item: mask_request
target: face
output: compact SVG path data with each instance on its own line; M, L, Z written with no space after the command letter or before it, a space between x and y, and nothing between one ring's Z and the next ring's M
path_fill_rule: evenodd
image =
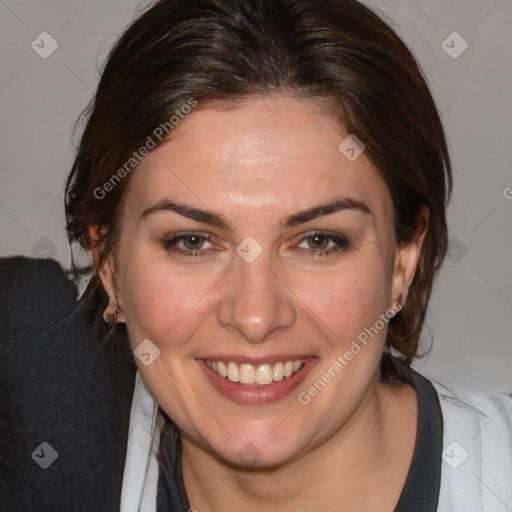
M196 108L175 128L172 139L149 154L134 172L126 196L116 263L116 286L108 264L100 273L106 289L119 306L134 350L146 340L149 365L135 358L140 373L154 397L185 434L200 447L233 464L274 465L298 458L338 432L357 408L372 385L383 349L390 309L401 291L406 296L418 257L416 244L399 251L394 247L391 198L379 174L364 153L352 162L337 148L347 136L317 101L278 96L247 101L232 109ZM331 203L337 207L317 208Z

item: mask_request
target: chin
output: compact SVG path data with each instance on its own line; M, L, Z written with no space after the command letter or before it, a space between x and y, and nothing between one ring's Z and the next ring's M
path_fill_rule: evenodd
M228 441L226 439L211 443L207 441L208 447L208 451L216 458L227 464L237 468L256 469L269 469L277 467L286 463L298 457L299 453L303 451L303 447L299 447L292 439L288 438L273 442L269 442L255 436L252 441L250 436L244 436L240 439L232 438Z

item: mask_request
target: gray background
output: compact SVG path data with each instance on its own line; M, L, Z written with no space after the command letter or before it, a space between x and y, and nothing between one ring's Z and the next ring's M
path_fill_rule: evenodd
M364 3L378 9L416 54L427 76L447 129L454 170L455 189L449 210L450 252L435 285L423 335L423 348L433 347L429 355L413 364L421 373L450 387L464 386L512 391L512 342L512 179L512 0L384 0ZM71 256L64 232L63 192L66 177L73 161L74 149L71 133L74 122L92 95L108 50L138 7L147 3L131 0L0 0L0 116L1 120L0 255L52 256L68 268ZM47 31L58 43L58 49L45 60L31 47L33 40L46 52L50 47L49 39L39 35ZM453 58L463 48L461 39L449 37L455 30L470 46L459 57Z

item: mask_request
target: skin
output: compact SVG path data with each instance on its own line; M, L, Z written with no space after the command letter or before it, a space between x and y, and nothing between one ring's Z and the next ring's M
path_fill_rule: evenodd
M417 403L415 390L408 384L380 384L378 367L387 333L384 327L306 406L298 402L297 392L306 391L350 346L359 333L372 325L403 295L405 303L417 264L427 226L410 245L394 247L391 197L378 172L364 153L352 163L337 148L346 135L319 100L302 100L285 94L243 101L237 108L196 108L174 129L171 140L148 154L131 177L122 214L122 230L116 253L99 272L112 304L120 309L118 321L125 321L133 348L148 337L160 350L160 356L148 367L135 358L146 387L182 431L184 483L191 503L198 511L289 511L310 510L343 511L393 511L407 477L416 441ZM214 346L216 354L234 354L256 358L281 353L314 356L317 362L296 391L275 403L260 405L239 405L216 392L194 360L211 354ZM340 197L352 197L367 204L372 215L356 210L339 211L290 228L281 227L279 219ZM232 226L232 233L165 210L141 218L142 212L165 198L221 214ZM184 258L163 247L165 240L190 229L211 235L211 240L179 242L181 250L206 250L203 256ZM314 248L334 248L335 242L303 238L315 229L347 236L350 247L326 257L309 255ZM253 263L246 263L235 250L247 236L253 237L264 251ZM252 464L240 462L239 451L250 442L257 455Z

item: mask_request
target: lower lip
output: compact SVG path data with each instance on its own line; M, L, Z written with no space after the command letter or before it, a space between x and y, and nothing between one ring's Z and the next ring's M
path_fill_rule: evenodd
M318 362L317 358L311 357L306 360L304 366L290 377L286 377L279 381L266 386L250 386L230 381L227 377L222 377L215 372L206 365L204 360L196 360L211 384L220 394L241 405L254 405L271 403L282 399L291 394L293 390L297 388L304 379L309 370Z

